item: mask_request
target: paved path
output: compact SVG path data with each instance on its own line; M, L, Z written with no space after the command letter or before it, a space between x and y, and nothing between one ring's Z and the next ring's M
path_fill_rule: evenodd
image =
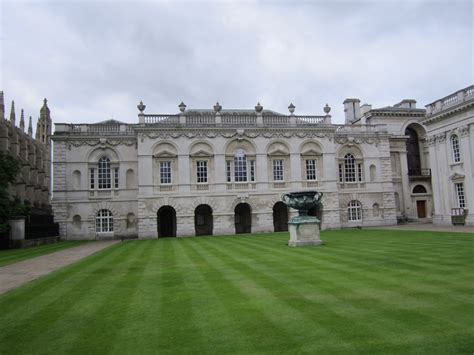
M0 268L0 295L8 291L63 267L71 264L112 245L120 242L115 240L113 241L98 241L59 251L49 254L40 256L1 267Z
M391 226L369 227L372 229L378 229L399 230L425 231L449 232L466 233L474 233L474 226L440 226L434 225L430 223L410 223L406 224ZM370 228L367 227L363 229Z

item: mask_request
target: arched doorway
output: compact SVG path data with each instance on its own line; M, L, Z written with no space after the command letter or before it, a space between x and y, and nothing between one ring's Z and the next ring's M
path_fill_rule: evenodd
M286 205L282 202L281 201L274 204L273 209L273 219L274 231L277 232L284 231L288 231L288 209Z
M407 127L405 131L405 135L410 136L406 142L407 160L409 175L421 175L421 164L420 155L419 140L417 132L411 127Z
M168 237L176 237L176 212L174 208L170 206L163 206L158 210L157 215L157 220L158 236L159 238Z
M212 235L213 231L213 220L212 209L209 205L203 204L196 207L194 216L195 228L195 232L196 236L205 235Z
M251 208L249 204L245 203L240 203L234 208L235 232L236 234L247 233L251 233Z

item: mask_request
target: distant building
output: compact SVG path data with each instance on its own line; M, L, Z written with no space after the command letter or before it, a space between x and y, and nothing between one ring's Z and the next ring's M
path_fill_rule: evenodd
M25 132L25 120L23 108L21 111L19 123L17 127L15 106L12 100L9 121L6 116L3 92L0 92L0 151L19 159L21 163L21 171L15 183L10 186L10 197L17 198L27 205L31 206L31 213L36 214L49 214L52 212L50 203L51 195L50 191L51 181L51 136L52 124L49 110L46 98L41 109L36 128L36 138L33 138L33 134L32 119L30 115L28 128Z
M323 228L392 225L401 220L417 220L449 223L453 208L470 208L466 223L473 225L472 162L473 87L456 92L461 101L441 103L438 111L418 109L414 100L404 100L393 106L376 109L355 99L346 99L344 103L346 120L344 125L332 124L328 105L321 116L295 116L295 107L290 104L288 116L265 109L259 104L252 110L225 110L217 103L212 110L187 110L183 102L179 106L180 112L175 114L145 114L145 104L139 103L138 124L127 124L112 120L91 124L56 124L54 136L54 184L53 207L63 237L67 239L89 239L134 236L145 238L280 231L287 229L287 220L296 212L287 210L280 198L283 193L296 190L315 189L324 193L322 211L310 211L320 216ZM429 120L449 113L446 119L453 124L449 132L458 132L459 144L452 143L446 151L459 149L463 161L452 164L439 156L438 149L432 148L430 135L436 125ZM453 173L442 180L440 164Z

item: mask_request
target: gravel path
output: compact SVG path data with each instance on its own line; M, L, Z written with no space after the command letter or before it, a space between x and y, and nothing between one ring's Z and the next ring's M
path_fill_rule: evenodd
M406 224L392 226L367 227L363 229L376 229L399 230L426 231L449 232L470 233L474 233L474 226L441 226L435 225L428 223L410 223Z
M119 242L115 240L113 241L98 241L48 254L0 267L0 295L8 291L63 267L71 264L99 251Z

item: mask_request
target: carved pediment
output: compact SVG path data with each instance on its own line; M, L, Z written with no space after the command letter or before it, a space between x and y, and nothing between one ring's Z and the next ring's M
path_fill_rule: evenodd
M155 158L175 158L177 156L174 152L167 150L164 150L160 151L153 156Z
M191 154L191 157L210 157L213 155L209 152L204 150L198 150L198 151Z
M464 174L459 173L455 172L457 173L453 173L450 177L450 180L464 180L465 176Z
M322 154L318 151L314 149L308 149L302 152L301 153L302 156L322 156Z
M286 151L278 148L271 151L269 151L268 155L275 156L286 156L290 154Z

